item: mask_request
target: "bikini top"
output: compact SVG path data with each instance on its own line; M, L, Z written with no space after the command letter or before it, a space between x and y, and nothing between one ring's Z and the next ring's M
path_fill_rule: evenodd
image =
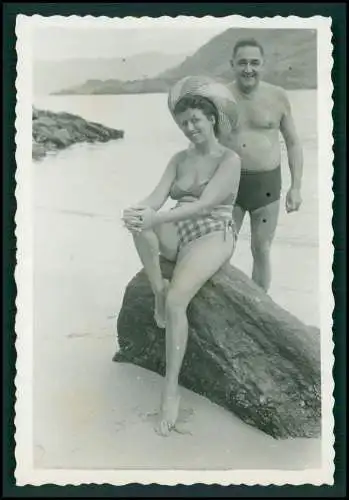
M199 182L197 173L195 173L194 179L188 184L184 187L180 180L175 180L171 186L170 195L173 200L180 200L185 197L199 198L202 194L210 179L203 181Z
M185 185L177 179L175 179L170 189L170 197L174 200L180 201L180 200L188 198L193 198L197 199L200 198L204 190L210 181L213 176L215 172L219 167L220 163L217 166L217 167L210 177L202 181L199 180L198 172L195 172L194 178L190 182ZM222 204L227 205L232 205L234 200L234 196L233 194L225 200Z

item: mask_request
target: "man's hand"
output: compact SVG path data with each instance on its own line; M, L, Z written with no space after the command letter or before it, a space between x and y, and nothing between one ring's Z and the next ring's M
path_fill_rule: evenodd
M287 194L286 199L286 211L289 213L296 211L298 211L302 203L302 199L300 189L294 188L290 188Z

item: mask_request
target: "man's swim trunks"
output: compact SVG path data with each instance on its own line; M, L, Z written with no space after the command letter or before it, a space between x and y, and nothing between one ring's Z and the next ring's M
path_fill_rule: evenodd
M268 205L280 199L281 193L281 168L280 166L275 169L267 171L248 171L244 170L241 172L241 176L236 204L245 211L252 212L260 208Z

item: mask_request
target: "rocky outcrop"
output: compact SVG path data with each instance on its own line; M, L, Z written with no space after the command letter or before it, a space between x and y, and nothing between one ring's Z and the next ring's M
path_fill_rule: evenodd
M66 112L54 113L50 111L44 111L33 108L32 115L32 155L34 159L42 158L49 151L54 151L65 148L73 144L81 142L106 142L113 139L118 139L124 137L124 131L109 128L97 123L87 121L80 117Z
M315 437L320 435L321 415L320 335L318 329L307 326L279 306L239 270L229 265L212 277L193 299L188 309L188 315L190 327L188 345L181 372L180 384L231 411L247 423L257 427L275 438L300 437ZM117 324L119 349L113 361L131 363L164 375L165 371L165 332L157 328L153 319L153 298L146 275L142 269L127 286ZM164 277L171 278L173 265L163 259L162 265Z

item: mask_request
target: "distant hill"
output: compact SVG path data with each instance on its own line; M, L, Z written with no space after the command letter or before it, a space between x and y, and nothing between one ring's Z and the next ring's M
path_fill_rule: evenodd
M292 29L238 29L232 28L216 36L194 53L179 64L170 69L162 71L154 78L137 79L133 81L123 82L115 80L87 82L83 85L63 90L58 93L71 94L119 94L157 92L166 92L173 83L184 76L201 74L215 77L224 81L229 81L234 77L229 63L232 53L232 49L238 38L251 37L256 38L263 46L265 51L266 63L264 79L270 83L282 86L287 89L312 88L317 88L317 57L316 30Z
M80 95L101 94L130 94L168 92L167 91L171 83L163 79L149 79L129 81L126 82L118 80L110 79L105 81L95 80L88 80L83 84L76 87L70 88L53 93L59 95L71 95L76 94Z
M52 93L58 91L63 88L82 85L88 80L103 80L116 79L122 81L134 80L154 77L161 72L178 64L184 60L185 55L179 54L166 54L154 52L150 52L123 58L73 59L69 59L58 61L44 61L42 60L34 61L33 70L33 86L35 95L43 95Z

